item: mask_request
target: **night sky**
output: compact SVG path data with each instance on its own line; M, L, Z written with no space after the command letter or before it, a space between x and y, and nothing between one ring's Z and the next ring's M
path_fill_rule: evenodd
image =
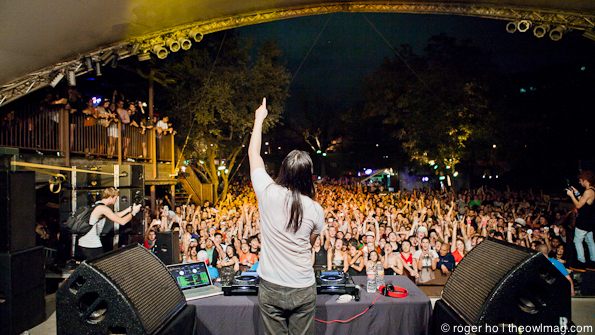
M422 54L429 37L443 33L461 40L468 39L491 55L493 61L503 73L512 74L586 58L595 51L595 42L581 36L582 32L576 31L567 33L560 41L553 42L548 36L538 39L533 34L532 29L524 33L509 34L505 29L507 21L457 16L435 15L359 13L335 13L283 20L236 29L240 36L253 37L257 42L271 38L276 39L286 58L288 68L295 77L290 88L289 109L301 99L310 96L318 97L339 108L348 108L351 103L360 99L362 79L380 65L384 57L394 58L395 54L379 34L380 32L393 48L405 43L411 45L416 53ZM297 69L308 53L313 48L297 74ZM378 32L372 27L368 20L375 26ZM321 30L320 38L314 43Z

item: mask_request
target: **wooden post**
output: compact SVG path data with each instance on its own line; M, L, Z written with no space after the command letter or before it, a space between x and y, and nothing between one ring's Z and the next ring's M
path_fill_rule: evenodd
M123 138L122 129L123 125L118 119L118 131L119 133L117 146L118 154L118 165L122 165L122 142Z
M149 139L152 161L151 159L152 171L152 179L157 179L157 163L156 140L156 123L153 123L154 111L154 73L154 69L151 69L149 77L149 96L148 100L149 112L149 118L153 126L153 128L149 131L150 141Z
M176 174L176 158L175 149L174 134L172 131L171 136L171 144L170 142L171 147L171 151L172 157L171 156L172 162L172 170L171 174L174 175Z
M61 154L65 159L65 166L70 166L70 130L69 113L66 109L62 107L57 111L58 115L59 121L57 129L59 133L60 147Z
M155 185L151 185L150 188L150 193L151 211L154 212L155 212L156 208L156 187Z

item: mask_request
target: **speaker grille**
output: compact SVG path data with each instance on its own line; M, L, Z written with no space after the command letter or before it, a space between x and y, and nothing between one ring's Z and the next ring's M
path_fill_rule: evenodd
M494 288L499 287L498 283L505 278L510 271L516 269L519 264L534 254L525 249L508 244L485 239L464 257L452 273L445 286L441 297L468 322L476 324L481 316L483 305L490 296Z
M121 254L102 257L89 263L95 267L120 287L135 308L148 334L153 334L167 321L186 304L185 298L175 281L161 262L143 247L138 245L123 248L115 252Z

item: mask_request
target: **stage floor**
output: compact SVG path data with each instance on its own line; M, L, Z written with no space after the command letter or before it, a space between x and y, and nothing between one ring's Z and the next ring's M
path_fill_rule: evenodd
M573 322L577 325L591 325L595 326L595 314L592 313L595 309L595 298L589 298L579 297L572 299L572 316ZM55 299L55 294L46 295L46 312L47 318L45 322L29 330L29 335L57 335L56 326ZM433 307L435 302L440 298L438 297L429 297Z

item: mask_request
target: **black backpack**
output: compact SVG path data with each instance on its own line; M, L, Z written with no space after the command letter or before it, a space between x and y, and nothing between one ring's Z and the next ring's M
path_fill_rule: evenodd
M68 218L63 227L71 233L76 234L82 236L86 235L93 227L93 226L89 224L92 212L99 205L105 205L102 203L96 203L89 206L82 206L78 208L74 214Z

